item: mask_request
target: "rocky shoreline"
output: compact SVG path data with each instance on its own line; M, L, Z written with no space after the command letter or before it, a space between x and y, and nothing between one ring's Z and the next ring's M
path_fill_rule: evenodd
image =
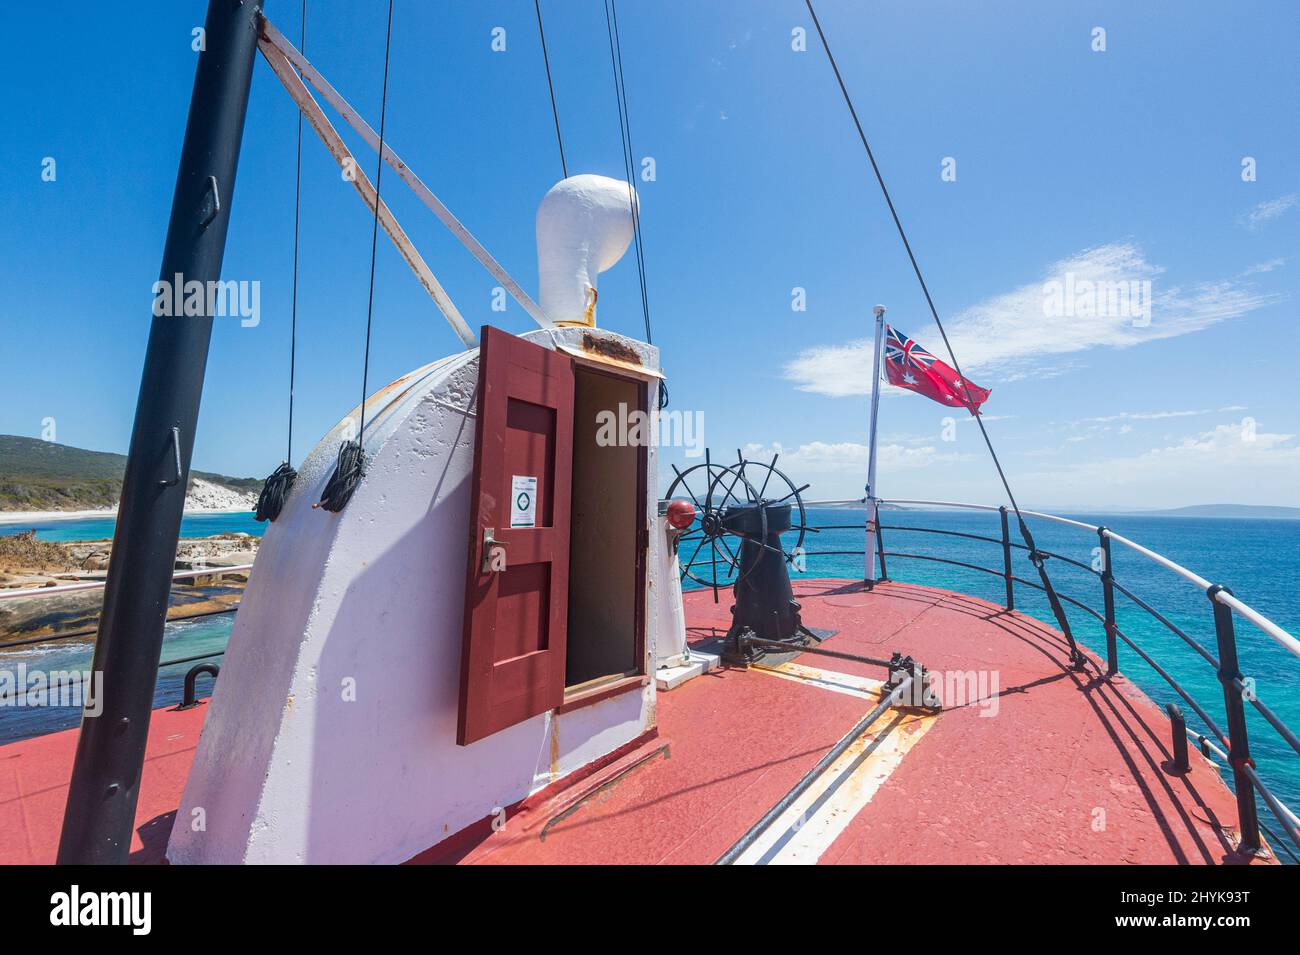
M36 539L33 531L23 531L16 534L0 537L0 589L46 587L89 580L103 579L110 563L111 540L55 542ZM178 571L195 569L228 567L251 563L256 554L261 539L245 533L225 533L201 538L182 538L178 543L175 566Z
M261 539L245 533L229 533L200 538L182 538L178 543L175 570L212 570L210 574L173 583L168 619L180 619L229 609L237 605L248 576L246 571L227 571L222 569L253 563ZM110 540L61 542L37 540L33 531L0 537L0 590L43 588L105 579L112 554ZM95 630L102 602L102 588L84 591L0 600L0 643Z

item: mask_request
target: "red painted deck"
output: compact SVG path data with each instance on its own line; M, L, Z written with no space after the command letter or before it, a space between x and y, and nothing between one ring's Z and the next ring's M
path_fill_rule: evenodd
M1097 660L1086 674L1067 670L1064 637L1042 623L968 596L892 582L867 594L858 583L806 580L795 585L807 626L838 630L823 646L880 657L901 649L936 672L981 670L997 674L997 715L986 716L980 704L945 709L821 857L822 863L1235 863L1235 800L1212 766L1193 749L1191 773L1181 776L1167 772L1169 725L1163 713L1122 677L1103 682ZM501 829L458 853L465 863L711 863L792 786L871 707L869 700L751 671L721 670L658 695L659 737L553 797L528 804ZM0 747L0 864L54 861L76 730ZM132 861L160 861L207 708L156 711L152 719ZM685 597L693 640L729 622L729 600L715 606L707 591ZM825 670L879 677L881 672L846 661L804 655L798 662Z
M1181 777L1165 770L1171 730L1164 714L1123 677L1102 682L1098 660L1087 674L1069 671L1064 636L1042 623L968 596L892 582L867 594L860 585L837 581L804 581L795 586L807 626L839 630L823 646L882 658L899 649L936 671L995 670L999 680L998 715L981 717L978 704L945 710L821 858L822 863L1235 863L1235 801L1213 768L1193 748L1191 772ZM485 840L464 861L484 863L711 863L791 787L870 707L861 699L752 672L725 669L658 695L659 739L647 748L669 747L604 785L587 781L588 799L527 811ZM688 625L698 637L729 623L729 600L715 606L709 592L686 596ZM846 661L804 655L797 662L834 671L879 677L880 671Z
M56 854L79 730L74 729L0 746L0 864L53 864ZM206 708L204 704L186 711L159 709L152 714L131 852L131 862L162 862L173 820L194 755Z

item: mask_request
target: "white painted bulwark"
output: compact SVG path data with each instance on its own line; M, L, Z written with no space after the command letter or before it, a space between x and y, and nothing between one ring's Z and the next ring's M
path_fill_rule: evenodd
M466 747L456 743L478 354L476 348L423 367L369 398L364 444L369 463L366 476L340 515L312 508L331 472L346 428L342 422L307 457L282 516L268 528L232 633L166 855L172 863L399 863L643 734L654 725L654 685L560 714L543 713ZM645 672L652 672L657 630L673 611L664 604L664 534L649 533ZM648 368L658 369L657 349L601 330L571 328L533 331L521 336L545 347L580 346L582 334L610 338L634 349ZM647 525L656 530L657 447L648 448ZM657 407L656 383L651 382L650 407Z
M661 615L661 620L656 632L658 636L655 655L656 669L681 667L687 663L687 644L679 562L675 540L681 534L669 525L665 517L658 517L655 526L655 534L663 541L655 556L659 562L658 577L663 583L656 597ZM712 667L701 669L690 669L690 675L697 675ZM661 689L672 688L661 678L658 683ZM683 679L677 679L672 685L677 685Z

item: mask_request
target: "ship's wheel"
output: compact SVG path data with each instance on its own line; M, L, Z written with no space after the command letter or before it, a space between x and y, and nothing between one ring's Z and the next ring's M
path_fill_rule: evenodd
M806 527L806 514L801 494L809 485L798 487L776 466L777 455L768 463L747 459L738 450L736 463L726 465L712 461L707 449L705 462L682 471L674 466L676 477L667 492L666 500L688 499L694 507L694 519L683 527L677 545L682 578L712 589L717 603L721 587L733 587L752 575L764 559L778 559L790 564L803 543ZM799 532L790 552L771 542L781 538L769 536L769 509L788 506L797 514L797 523L791 520L788 528Z

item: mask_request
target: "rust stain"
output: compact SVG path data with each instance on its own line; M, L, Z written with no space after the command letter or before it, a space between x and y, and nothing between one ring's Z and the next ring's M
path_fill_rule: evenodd
M621 781L657 758L671 759L670 744L666 743L651 752L644 755L580 797L573 803L550 818L543 827L538 837L539 842L545 842L549 830L573 815L599 797L603 797Z
M582 338L582 347L584 351L618 361L638 366L642 365L641 357L634 349L617 341L598 337L589 332L584 332Z
M550 773L552 778L558 778L559 774L559 765L560 751L558 735L558 724L559 720L557 715L551 720Z
M400 386L406 384L414 375L408 374L399 378L385 386L371 396L371 401L381 398Z

